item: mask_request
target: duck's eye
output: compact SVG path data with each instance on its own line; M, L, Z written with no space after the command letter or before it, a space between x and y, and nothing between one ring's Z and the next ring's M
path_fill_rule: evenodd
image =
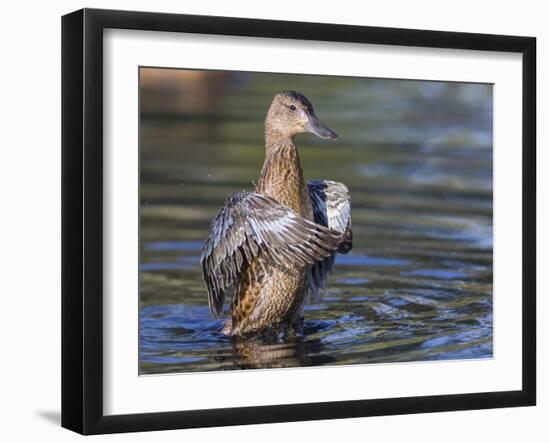
M295 111L297 109L295 105L290 105L290 109L291 111Z

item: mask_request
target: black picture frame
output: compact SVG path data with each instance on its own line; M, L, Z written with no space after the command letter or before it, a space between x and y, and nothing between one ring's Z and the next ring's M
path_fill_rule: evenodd
M536 38L526 37L371 27L157 13L83 9L64 16L62 20L62 426L83 434L94 434L293 421L524 406L535 405L536 401L536 60ZM106 416L103 412L103 297L103 146L103 30L108 28L307 40L509 52L522 54L523 75L522 144L523 161L522 354L522 390L494 392L300 404L294 404Z

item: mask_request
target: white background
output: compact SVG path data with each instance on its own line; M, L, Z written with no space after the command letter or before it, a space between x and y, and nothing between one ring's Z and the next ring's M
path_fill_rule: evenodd
M550 120L548 91L542 88L542 77L549 78L550 33L544 2L524 1L510 8L503 2L462 1L450 4L438 1L359 2L342 0L324 5L317 1L302 2L279 0L273 3L234 1L169 2L165 1L89 1L85 3L64 1L21 3L10 2L3 5L1 34L0 105L2 136L0 186L3 218L0 233L2 275L0 291L4 301L0 323L1 351L0 397L1 435L4 441L70 441L83 438L59 428L60 353L60 15L83 6L342 23L538 36L539 137L539 191L548 196L548 179L543 178L542 167L549 171L548 155L542 156L543 122ZM550 281L546 271L546 280L539 279L539 375L539 407L359 419L136 434L99 437L93 440L162 441L274 441L302 439L321 441L349 439L396 441L545 441L549 440L550 388L544 377L550 367L548 345L550 327L541 321L549 303L541 295L550 291ZM547 247L540 253L539 274L549 266L550 235L539 230L539 244ZM546 206L539 209L539 227L550 222L549 205L546 197Z

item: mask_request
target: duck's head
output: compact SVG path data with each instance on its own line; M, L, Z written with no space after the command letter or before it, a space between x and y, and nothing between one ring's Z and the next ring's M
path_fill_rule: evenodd
M328 139L337 140L337 134L322 123L315 114L311 102L301 93L294 91L283 91L275 95L267 114L266 121L266 130L268 133L277 134L282 137L292 138L299 133L311 133L323 139Z

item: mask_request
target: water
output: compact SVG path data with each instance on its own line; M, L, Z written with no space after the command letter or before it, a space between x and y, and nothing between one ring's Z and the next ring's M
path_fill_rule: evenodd
M140 268L140 370L142 374L236 369L355 364L492 357L493 308L492 289L492 88L486 85L278 75L195 73L164 90L165 82L144 82L149 78L142 72ZM320 119L340 135L339 143L320 141L309 135L296 137L306 178L326 178L344 182L352 192L354 247L348 255L339 255L325 292L306 306L304 336L281 339L230 339L219 333L223 320L211 320L199 267L200 250L210 222L225 198L235 191L251 190L263 163L263 117L274 93L283 89L297 89L310 98Z

